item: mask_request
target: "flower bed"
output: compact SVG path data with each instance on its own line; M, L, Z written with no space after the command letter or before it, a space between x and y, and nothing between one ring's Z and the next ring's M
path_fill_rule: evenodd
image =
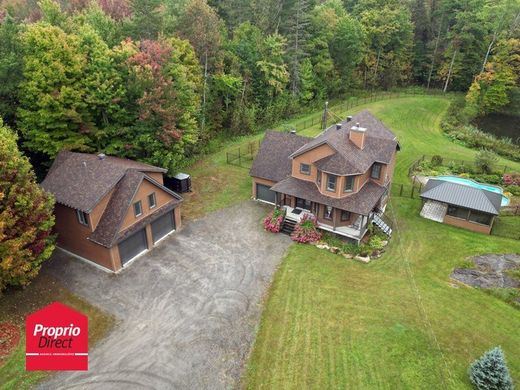
M337 236L329 233L324 234L322 240L316 243L317 248L327 250L332 253L340 255L348 259L355 259L367 263L372 259L381 257L388 243L388 238L381 232L377 231L375 227L371 225L367 234L361 243L358 245L354 243L344 241Z
M284 217L285 214L283 210L276 208L263 220L263 225L265 230L275 233L281 232L280 231L283 223Z
M308 214L305 214L300 221L296 225L294 230L291 234L291 239L297 242L302 243L311 243L316 242L320 240L322 235L318 230L317 225L317 218Z

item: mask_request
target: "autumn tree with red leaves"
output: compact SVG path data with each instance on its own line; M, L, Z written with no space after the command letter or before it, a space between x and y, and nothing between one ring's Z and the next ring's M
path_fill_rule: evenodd
M17 137L8 127L4 126L0 118L0 291L9 286L27 285L38 273L42 263L50 257L54 248L54 238L51 234L51 230L54 224L53 208L54 200L52 196L41 189L36 182L34 173L28 159L19 152L16 142Z

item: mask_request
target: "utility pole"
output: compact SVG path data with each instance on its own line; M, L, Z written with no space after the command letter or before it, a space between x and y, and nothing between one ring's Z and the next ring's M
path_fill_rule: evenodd
M322 130L325 130L327 126L328 110L328 101L326 101L325 104L322 120Z

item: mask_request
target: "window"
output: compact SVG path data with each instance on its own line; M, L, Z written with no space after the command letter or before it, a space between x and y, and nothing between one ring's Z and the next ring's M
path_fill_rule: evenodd
M350 218L350 212L345 210L341 210L341 218L340 216L341 221L348 221Z
M467 220L468 218L469 210L467 209L455 206L449 205L448 208L447 214L450 216Z
M156 205L156 199L155 192L154 192L148 195L148 204L150 209L153 209Z
M310 166L309 164L301 163L300 166L300 173L306 175L310 175Z
M469 216L469 221L489 226L491 223L492 219L492 215L472 210Z
M142 215L142 206L141 201L138 201L134 203L134 213L135 217Z
M381 171L381 164L375 163L373 164L371 171L371 178L376 179L380 179Z
M307 210L311 210L311 201L299 198L296 198L296 207L299 208Z
M321 189L321 180L322 172L319 170L317 170L317 175L316 182L319 188L320 187Z
M88 214L82 211L78 210L77 211L77 217L80 224L88 226Z
M326 219L331 220L332 220L332 216L333 208L330 206L325 206L324 211L323 217Z
M352 192L354 188L354 184L355 178L354 176L347 176L345 179L345 185L344 192Z
M327 190L330 191L335 192L336 190L336 185L337 177L334 175L329 174L328 176L327 185Z

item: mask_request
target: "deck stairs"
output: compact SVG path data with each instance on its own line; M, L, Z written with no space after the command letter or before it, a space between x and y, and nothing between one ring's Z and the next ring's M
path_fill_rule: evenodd
M289 235L293 232L297 221L294 220L286 217L284 220L281 230L282 233Z
M392 233L392 229L389 225L388 223L383 220L383 212L381 211L373 214L373 216L372 223L378 227L380 229L389 237L391 237Z

